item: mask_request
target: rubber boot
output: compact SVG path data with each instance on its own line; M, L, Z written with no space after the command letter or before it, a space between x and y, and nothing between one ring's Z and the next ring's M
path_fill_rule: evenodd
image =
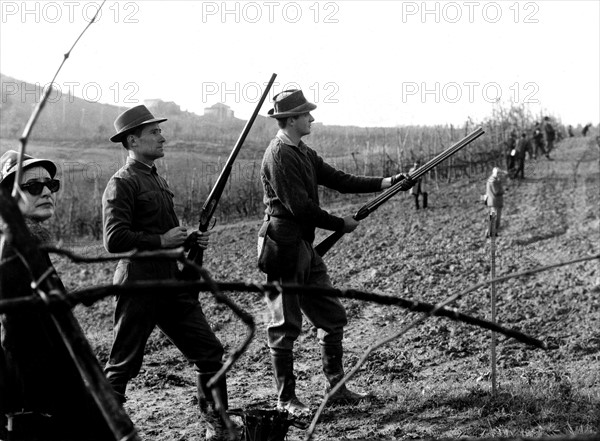
M419 206L418 194L413 194L413 198L414 196L416 210L419 210L420 207Z
M298 399L295 392L295 377L293 371L293 354L291 350L271 350L271 357L276 384L278 397L277 410L285 410L293 416L307 416L311 413L309 407Z
M341 345L335 345L321 346L321 351L323 367L323 371L329 383L326 391L329 392L345 375L342 362L343 358L343 349ZM345 384L328 400L331 403L340 403L353 404L370 397L372 395L366 394L361 394L350 391Z
M127 401L127 398L125 394L126 390L126 384L111 384L111 386L118 402L122 405L123 404Z
M423 207L424 209L427 208L428 204L428 193L426 192L425 192L421 194L423 194Z
M205 439L211 441L224 440L228 440L229 434L227 428L217 410L213 395L211 390L207 385L208 381L214 376L216 372L205 372L198 374L197 389L198 403L202 419L206 428L206 432ZM217 385L218 395L223 405L225 410L228 409L228 398L226 381L224 377Z
M7 439L7 428L8 420L6 414L8 410L8 388L6 385L8 375L6 371L6 364L5 360L4 351L0 346L0 440Z

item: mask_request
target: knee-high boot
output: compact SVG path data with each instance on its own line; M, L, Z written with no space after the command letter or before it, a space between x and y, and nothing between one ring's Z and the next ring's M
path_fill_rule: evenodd
M278 398L277 408L288 411L290 414L298 416L304 415L310 412L309 408L297 398L295 390L296 383L293 368L293 354L291 350L276 350L272 349L271 354L272 364L276 383Z
M339 345L325 345L321 346L321 352L323 368L323 371L328 381L327 392L333 388L345 375L343 367L343 348L341 344ZM329 399L329 402L335 403L336 402L355 403L363 399L370 397L371 395L360 394L350 391L345 384Z
M206 432L205 439L213 441L228 439L228 434L226 426L223 421L216 408L216 404L211 390L207 385L208 381L214 376L216 372L203 372L198 374L197 389L198 403L201 415L206 428ZM228 410L228 398L226 381L224 377L217 385L217 392L224 409Z

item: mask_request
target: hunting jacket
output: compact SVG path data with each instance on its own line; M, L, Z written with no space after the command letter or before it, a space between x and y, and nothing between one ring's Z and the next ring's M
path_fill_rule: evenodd
M487 181L486 186L487 206L491 207L502 208L503 206L503 199L504 189L500 178L498 177L490 176Z
M103 236L105 249L112 253L128 252L134 250L155 250L161 247L160 235L180 224L174 210L173 194L164 178L158 175L155 167L150 167L129 157L126 164L111 177L103 195ZM176 263L170 260L132 261L123 258L118 264L113 283L118 284L130 280L169 279L177 277L179 272Z
M331 214L321 208L319 202L318 186L322 185L343 193L366 193L380 191L382 177L364 177L348 174L336 169L324 161L316 152L301 141L297 146L291 144L280 130L277 137L273 139L264 154L261 170L261 178L263 186L266 218L273 217L293 220L297 226L303 239L311 243L313 242L316 228L337 231L343 229L344 223L342 218Z

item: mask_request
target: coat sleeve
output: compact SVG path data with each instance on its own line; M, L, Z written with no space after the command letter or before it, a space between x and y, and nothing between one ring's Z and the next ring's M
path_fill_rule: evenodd
M270 148L263 166L264 177L279 201L300 223L334 231L343 229L344 222L342 218L335 216L320 208L318 202L311 198L306 188L301 164L290 148Z
M317 171L318 183L341 193L372 193L381 190L382 177L372 177L358 176L346 173L333 167L327 163L318 155L314 152Z

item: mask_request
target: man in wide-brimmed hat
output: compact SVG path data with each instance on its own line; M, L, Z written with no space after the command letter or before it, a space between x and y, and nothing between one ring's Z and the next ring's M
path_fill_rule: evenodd
M158 174L154 161L164 156L164 139L160 125L166 118L155 118L145 106L139 105L122 113L114 122L116 133L109 140L122 143L129 153L126 164L110 178L103 196L104 245L109 252L118 253L136 250L153 250L186 246L194 242L204 250L208 245L208 234L195 231L190 234L180 225L174 209L173 195L165 179ZM196 295L165 292L160 295L120 295L117 299L115 314L115 337L105 372L118 397L124 402L127 382L140 372L145 344L155 326L160 328L198 370L198 390L200 406L207 425L207 439L219 439L225 428L215 411L213 397L206 383L222 365L223 347L209 326ZM171 260L132 261L124 259L119 262L114 277L114 283L119 284L130 281L175 279L181 275L176 262ZM219 386L222 400L227 403L226 385L224 380Z
M374 192L388 187L405 177L400 174L390 178L354 176L335 169L302 141L303 137L309 135L314 119L310 112L316 109L316 105L307 101L301 90L285 90L274 97L274 107L268 114L278 122L279 130L264 154L261 172L266 207L264 222L259 232L259 268L266 273L268 281L332 287L325 263L312 247L316 228L349 233L357 228L358 222L351 216L342 218L323 210L319 205L318 186L322 185L341 192L360 193ZM310 409L296 397L293 364L293 345L302 329L302 313L318 330L317 334L321 348L323 370L328 382L328 390L343 378L343 330L347 322L346 312L339 299L333 297L268 293L266 299L271 316L267 332L278 395L278 407L296 415L309 415ZM366 396L350 391L344 386L330 400L334 402L356 402ZM405 191L410 188L413 182L407 179Z

